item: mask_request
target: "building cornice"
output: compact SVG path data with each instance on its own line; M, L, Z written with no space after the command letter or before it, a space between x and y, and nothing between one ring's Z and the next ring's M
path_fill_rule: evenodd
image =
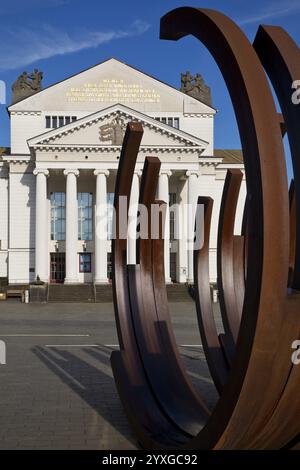
M112 118L118 115L130 120L133 120L140 123L147 128L168 136L184 145L191 147L195 146L204 149L208 146L208 142L178 129L169 126L148 115L144 114L139 111L128 108L124 105L118 104L79 119L71 123L60 128L54 129L45 133L27 140L29 147L34 148L38 146L48 144L53 145L56 139L69 135L75 132L79 129L83 129L102 122L108 118Z
M43 113L40 111L31 111L20 110L16 111L12 111L11 110L10 115L26 115L35 116L39 116Z
M44 152L66 152L64 151L73 152L97 152L101 153L105 152L114 153L120 153L122 146L106 145L72 145L44 144L32 147L35 151ZM146 145L140 147L140 153L154 152L157 153L189 153L187 154L196 153L203 153L203 147L193 146L152 146Z

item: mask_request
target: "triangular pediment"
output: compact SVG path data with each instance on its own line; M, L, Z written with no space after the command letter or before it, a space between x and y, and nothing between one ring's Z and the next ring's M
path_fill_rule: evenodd
M8 107L9 112L30 111L44 111L51 114L62 111L68 113L82 113L87 115L115 104L120 103L144 113L159 112L164 109L174 113L178 112L204 114L214 114L216 110L202 102L143 72L114 58L112 58L52 85Z
M28 140L28 144L30 148L45 147L102 147L121 146L127 123L131 121L137 121L141 123L144 129L144 133L141 146L154 147L192 147L197 148L201 151L207 147L208 143L185 132L162 123L153 118L131 109L123 105L118 104L87 116L62 127L52 130Z

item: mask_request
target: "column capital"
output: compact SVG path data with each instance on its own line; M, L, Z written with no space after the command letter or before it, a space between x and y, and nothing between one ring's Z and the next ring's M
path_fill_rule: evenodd
M172 175L172 171L171 170L163 169L161 170L160 171L159 176L165 175L169 177Z
M74 169L70 168L71 169L65 169L63 172L64 176L68 176L70 174L74 174L77 178L79 175L79 171L78 169Z
M38 174L42 174L46 176L50 175L49 174L49 170L48 169L40 168L35 168L33 171L33 173L36 177Z
M109 170L101 169L95 169L94 172L93 172L95 176L101 175L102 174L106 176L107 177L108 177L110 173Z
M193 175L197 176L198 178L199 174L199 171L197 170L190 170L186 171L186 176L189 177Z
M142 175L142 170L135 170L134 173L134 175L136 175L140 178Z

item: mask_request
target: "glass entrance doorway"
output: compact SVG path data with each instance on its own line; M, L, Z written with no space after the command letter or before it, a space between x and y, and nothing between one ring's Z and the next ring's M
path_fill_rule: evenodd
M53 283L63 283L65 278L65 253L61 253L55 252L54 253L50 253L50 282Z

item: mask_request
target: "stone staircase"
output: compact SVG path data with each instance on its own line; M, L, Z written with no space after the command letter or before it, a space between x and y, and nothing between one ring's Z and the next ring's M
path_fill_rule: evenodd
M48 289L48 302L95 302L94 288L93 284L68 285L60 284L49 284Z
M97 285L95 285L95 302L100 303L105 303L105 302L109 303L113 301L112 292L112 285L110 284L102 284L104 285L99 284Z
M111 284L96 285L90 284L64 285L65 284L49 284L48 287L47 302L87 302L108 303L112 303L112 288ZM192 302L194 301L189 293L187 284L174 284L167 284L167 293L169 302Z
M169 302L194 302L194 301L190 294L189 295L188 286L185 284L174 283L172 284L167 284L167 293Z

